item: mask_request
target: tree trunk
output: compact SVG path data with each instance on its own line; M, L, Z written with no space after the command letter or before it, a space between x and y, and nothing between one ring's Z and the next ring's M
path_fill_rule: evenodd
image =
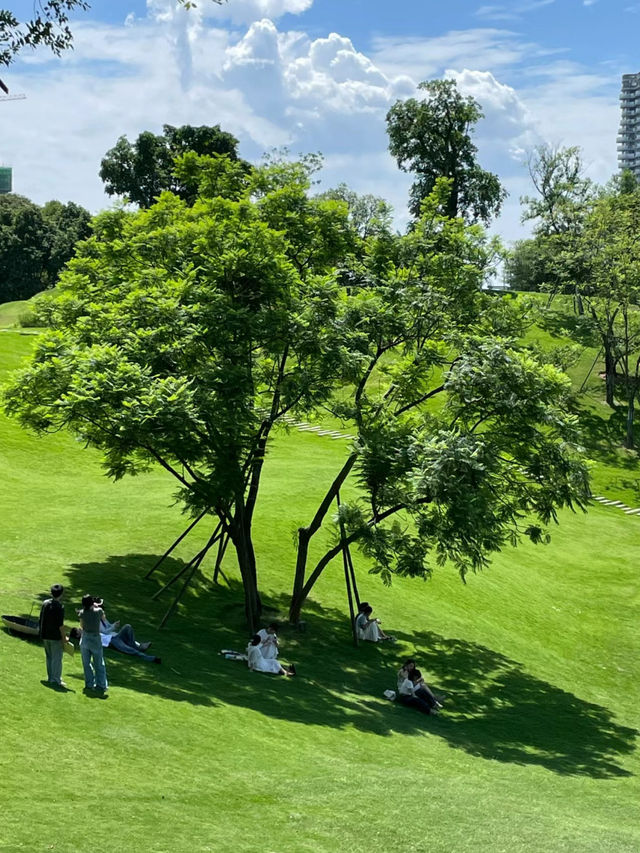
M605 380L606 402L611 408L615 408L615 370L616 364L612 346L607 336L603 340L605 360Z
M247 518L243 506L237 512L230 529L230 537L235 548L244 591L246 621L251 635L257 631L262 606L257 584L257 574L255 554L252 540L251 523Z
M632 390L628 394L627 420L626 425L626 434L625 447L630 450L634 449L635 444L634 439L634 427L635 405L635 383L632 383L632 380L628 380L632 386Z
M305 577L308 558L309 543L314 534L320 529L325 517L343 484L354 466L357 458L357 453L353 452L347 459L342 468L329 488L318 508L311 523L306 527L299 527L298 532L298 543L295 574L289 613L289 621L295 625L299 620L302 606L308 594L305 590Z
M302 594L305 579L309 542L311 538L311 534L308 528L298 528L298 543L294 581L289 613L289 621L293 624L297 624L300 618L301 608L304 600Z

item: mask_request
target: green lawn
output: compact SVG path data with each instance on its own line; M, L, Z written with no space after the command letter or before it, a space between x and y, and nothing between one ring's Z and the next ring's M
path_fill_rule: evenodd
M3 674L0 851L83 853L100 845L128 853L355 851L604 853L640 850L640 761L636 745L640 727L638 551L640 520L598 505L586 515L564 514L549 546L526 546L500 554L491 568L463 585L454 573L443 568L429 583L402 581L385 590L357 558L361 590L399 641L396 646L351 648L341 564L336 562L325 573L308 608L306 634L283 630L283 658L295 660L301 677L287 680L255 674L216 655L220 647L244 645L241 598L232 559L224 567L232 585L211 586L211 561L165 630L156 629L171 597L149 598L203 542L207 531L197 531L149 582L141 577L187 523L171 504L172 482L161 472L112 484L101 475L98 456L63 434L37 440L0 416L0 542L0 610L26 614L59 579L68 586L67 622L84 591L104 595L108 616L131 622L164 662L158 667L109 653L110 698L102 702L84 696L80 659L65 660L65 677L72 690L64 695L43 687L44 655L39 645L0 632L0 658ZM292 529L309 520L315 501L346 451L347 443L293 430L280 433L268 459L263 502L256 529L260 575L270 616L284 607L292 576ZM436 719L386 702L381 691L394 685L397 663L408 653L417 655L424 672L448 696L447 711ZM9 331L0 336L0 371L14 368L33 340Z
M20 313L24 310L27 303L23 301L18 301L0 304L0 328L11 327L17 323Z

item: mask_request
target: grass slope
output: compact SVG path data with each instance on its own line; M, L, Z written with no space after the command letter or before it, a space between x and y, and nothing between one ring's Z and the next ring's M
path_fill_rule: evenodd
M29 301L14 301L0 304L0 329L16 325L21 315L29 305Z
M60 695L42 686L44 658L40 645L0 632L3 680L0 851L83 853L98 845L152 853L327 851L549 851L635 853L640 847L638 620L640 605L637 563L640 520L597 505L586 515L565 514L550 546L504 551L490 569L463 586L453 573L440 569L429 583L403 581L386 590L358 564L362 597L374 601L385 626L398 636L398 646L351 648L341 567L337 561L325 572L307 612L308 632L282 631L285 659L296 660L301 678L284 680L255 674L216 655L221 647L243 645L244 632L237 574L230 559L225 567L231 585L212 586L210 563L165 630L155 628L171 597L149 598L195 551L208 532L199 529L149 582L141 576L186 524L171 502L172 483L162 472L112 485L101 475L97 456L63 434L37 439L0 417L0 540L0 600L2 613L27 613L54 580L68 585L67 622L84 591L104 594L108 616L131 622L164 661L160 668L109 653L110 696L105 702L83 696L80 658L65 661L65 677L73 691ZM292 529L306 521L346 450L346 443L294 431L280 434L267 461L264 499L256 526L260 573L269 615L283 610L293 571ZM403 656L415 652L429 678L449 696L446 714L428 719L381 698ZM0 337L0 369L13 369L32 341L8 332Z

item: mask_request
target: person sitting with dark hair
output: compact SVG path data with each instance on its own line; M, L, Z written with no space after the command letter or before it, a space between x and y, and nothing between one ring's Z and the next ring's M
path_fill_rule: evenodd
M413 659L407 659L398 673L398 699L404 704L410 705L426 713L437 714L442 706L424 680Z
M262 640L259 634L254 634L247 648L247 656L248 666L250 670L267 673L289 676L294 676L296 673L295 666L291 665L285 669L277 660L265 658L261 652L260 647Z
M273 660L277 658L279 653L279 643L277 635L278 623L272 622L265 628L261 629L257 632L261 639L260 649L261 653L265 659Z
M378 642L388 640L394 642L395 638L385 633L380 626L380 620L371 617L372 612L372 608L366 601L360 604L360 611L355 620L355 625L357 633L358 639L365 641Z

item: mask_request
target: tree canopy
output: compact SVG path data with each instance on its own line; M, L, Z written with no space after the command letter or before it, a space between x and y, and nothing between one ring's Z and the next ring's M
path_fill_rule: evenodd
M17 375L5 396L6 409L27 427L44 432L64 427L102 451L106 472L115 479L159 464L176 479L178 497L193 516L207 512L234 547L243 582L248 623L253 629L261 609L252 525L272 431L289 414L306 418L327 410L350 423L358 436L311 521L300 527L291 608L293 620L323 569L344 545L338 539L315 565L309 565L309 541L331 518L330 507L347 476L358 478L360 499L341 506L340 517L348 543L357 543L386 582L395 574L427 577L435 565L449 560L462 574L483 567L492 552L524 535L538 542L560 506L582 506L588 495L586 471L571 447L575 424L566 407L570 381L557 368L518 345L519 323L508 304L481 291L493 251L481 229L445 215L452 181L438 180L415 228L404 237L383 230L363 239L350 220L347 202L310 195L309 164L277 161L248 173L229 157L188 154L178 160L177 175L198 179L199 193L193 206L167 191L146 211L113 210L96 217L93 236L81 245L55 292L42 301L50 328L37 344L30 365Z
M132 144L125 136L120 137L115 146L106 153L102 161L99 173L107 194L123 196L144 208L150 207L162 191L171 191L192 204L195 200L197 192L197 182L189 182L187 174L183 170L182 179L177 176L175 169L176 158L190 151L200 155L227 155L230 160L238 160L237 150L238 140L231 134L222 130L219 125L211 126L192 126L188 125L177 127L165 124L161 136L147 131L142 132ZM248 164L240 160L247 170Z
M389 149L403 171L412 172L416 177L410 193L410 210L414 217L419 217L422 203L434 189L436 181L441 177L451 179L451 186L446 212L450 218L461 216L470 222L487 222L498 213L506 194L496 175L481 168L477 160L477 148L471 138L476 125L483 117L481 107L471 96L462 96L453 80L435 80L421 83L419 87L426 95L420 100L413 98L396 102L387 113L387 129L389 137Z

